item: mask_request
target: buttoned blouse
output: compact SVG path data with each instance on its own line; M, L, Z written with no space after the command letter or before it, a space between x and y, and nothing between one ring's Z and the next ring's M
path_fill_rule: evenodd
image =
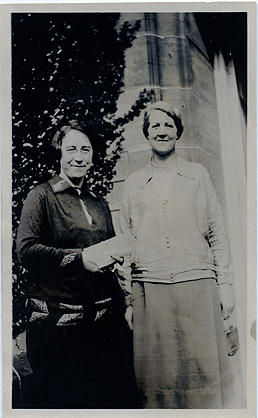
M223 214L216 194L210 180L207 170L199 164L184 160L177 157L175 162L176 166L175 175L171 177L172 184L167 200L163 200L157 189L157 183L153 177L153 171L150 162L142 169L129 176L125 183L120 214L120 227L122 231L130 230L136 239L136 245L131 258L133 280L173 283L207 277L215 277L221 284L231 281L233 272L231 266L229 249L224 230Z

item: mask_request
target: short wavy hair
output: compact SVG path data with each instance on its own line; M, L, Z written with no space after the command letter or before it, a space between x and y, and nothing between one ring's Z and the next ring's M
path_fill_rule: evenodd
M75 119L68 121L58 129L53 138L52 142L52 146L57 150L61 150L63 139L66 134L71 130L76 130L81 132L87 136L90 142L92 142L91 139L91 133L88 126L83 122Z
M175 112L176 111L171 108L171 105L164 101L159 101L148 106L145 111L144 113L143 122L143 131L144 135L148 140L149 138L148 131L150 123L149 121L150 115L153 110L157 110L161 111L165 113L171 118L172 118L174 122L177 129L177 140L180 138L183 132L184 128L182 122L181 116Z

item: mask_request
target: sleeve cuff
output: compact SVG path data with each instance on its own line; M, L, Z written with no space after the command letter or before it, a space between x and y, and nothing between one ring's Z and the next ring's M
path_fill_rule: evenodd
M65 272L70 271L75 271L82 270L83 268L82 255L82 251L80 250L81 251L71 252L69 253L64 256L60 263L59 268Z

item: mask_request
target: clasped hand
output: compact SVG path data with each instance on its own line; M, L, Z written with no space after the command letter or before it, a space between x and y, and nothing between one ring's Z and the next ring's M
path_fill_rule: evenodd
M87 250L84 250L82 253L82 258L85 269L93 273L100 272L98 273L103 273L103 270L93 261L88 258L87 254ZM116 255L112 255L113 260L114 260L110 265L111 268L117 263L121 265L123 264L124 260L124 258L120 256Z

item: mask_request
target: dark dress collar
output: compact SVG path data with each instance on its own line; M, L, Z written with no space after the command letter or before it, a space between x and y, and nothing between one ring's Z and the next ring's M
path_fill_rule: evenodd
M55 194L58 193L65 191L67 189L77 189L75 186L71 185L68 181L64 179L59 175L55 175L54 177L49 180L49 183L51 188ZM90 193L88 194L92 195L90 196L97 197L93 192L89 190L85 177L84 179L81 188L80 187L82 194Z

